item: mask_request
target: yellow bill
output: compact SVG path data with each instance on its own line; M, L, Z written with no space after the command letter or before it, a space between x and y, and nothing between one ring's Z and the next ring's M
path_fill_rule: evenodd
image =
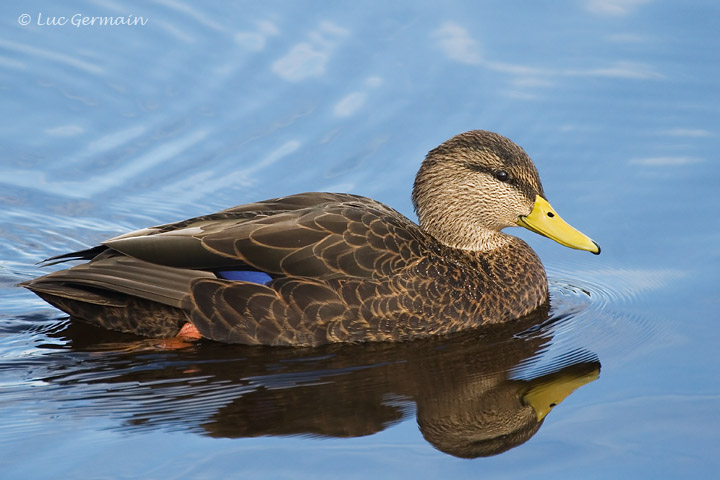
M529 215L518 217L517 224L539 234L547 237L567 247L591 252L597 255L601 250L598 244L588 237L568 224L557 214L549 203L541 196L537 194L533 210Z

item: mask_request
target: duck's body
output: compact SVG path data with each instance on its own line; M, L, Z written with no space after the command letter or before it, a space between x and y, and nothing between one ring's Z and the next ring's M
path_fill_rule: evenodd
M546 274L538 257L525 242L499 231L512 221L554 238L534 221L547 221L545 209L539 214L534 211L545 205L537 173L524 151L505 138L489 132L473 131L457 136L429 153L418 174L412 196L421 221L419 226L396 211L374 200L349 194L305 193L236 207L215 214L134 232L108 241L101 246L57 258L90 261L22 284L75 318L109 328L149 336L174 337L186 323L206 338L231 343L279 345L316 345L333 342L400 341L463 330L485 324L506 322L531 312L548 300ZM600 252L596 245L585 236L570 246ZM555 238L566 245L571 241Z

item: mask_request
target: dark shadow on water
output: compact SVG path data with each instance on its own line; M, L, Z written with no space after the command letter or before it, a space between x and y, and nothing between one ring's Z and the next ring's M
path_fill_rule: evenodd
M65 329L46 332L47 337L65 341L64 349L49 340L51 371L42 380L62 390L63 409L82 416L101 415L119 419L123 429L152 428L192 431L213 437L234 438L243 437L301 435L329 437L353 437L371 435L414 415L425 439L440 451L463 458L494 455L524 443L538 431L547 413L575 389L597 378L601 365L590 352L573 352L533 374L532 363L551 342L551 329L526 330L549 319L546 310L508 326L447 337L396 344L332 345L319 348L279 348L236 346L204 341L180 350L161 350L153 341L97 329L79 322L68 322Z

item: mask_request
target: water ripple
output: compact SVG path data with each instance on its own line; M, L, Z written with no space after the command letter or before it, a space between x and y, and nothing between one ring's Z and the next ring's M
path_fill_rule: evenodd
M672 269L636 269L617 267L607 267L600 269L572 269L565 267L548 267L548 274L550 285L560 290L566 290L577 293L578 288L592 298L594 303L598 303L602 305L614 305L636 302L642 294L669 286L674 282L686 277L686 273L680 270Z
M646 315L643 306L644 296L647 292L668 287L674 281L684 276L683 272L667 269L650 269L606 268L594 270L571 270L561 267L550 267L548 271L551 305L550 320L530 334L547 331L552 332L553 339L543 357L547 359L571 351L590 351L602 358L604 365L614 361L623 362L645 350L657 348L673 341L668 323L662 319ZM533 359L540 363L547 360Z

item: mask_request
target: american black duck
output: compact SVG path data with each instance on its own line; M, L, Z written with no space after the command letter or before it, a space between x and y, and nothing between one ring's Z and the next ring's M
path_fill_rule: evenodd
M58 271L21 284L74 318L108 328L153 337L190 336L232 343L301 346L314 346L331 342L402 341L512 321L533 311L549 300L545 270L536 254L524 241L501 232L502 228L520 225L572 248L601 253L598 244L563 221L546 200L536 168L524 150L505 137L488 131L474 130L456 136L429 152L415 179L412 198L419 220L419 226L385 204L358 195L331 193L305 193L238 206L217 213L132 232L103 242L100 246L47 259L48 264L72 260L88 261L69 269Z

